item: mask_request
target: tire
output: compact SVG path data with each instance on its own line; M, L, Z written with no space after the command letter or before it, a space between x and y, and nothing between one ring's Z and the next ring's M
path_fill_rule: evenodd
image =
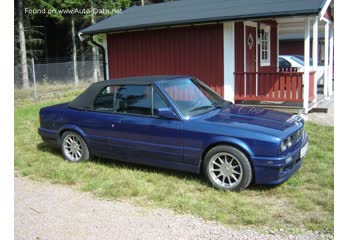
M238 192L248 187L251 182L252 178L252 169L249 161L247 157L239 150L231 146L225 145L220 145L211 149L206 155L204 159L203 168L203 172L205 177L211 186L218 189L234 191Z
M67 132L64 132L61 138L61 150L62 154L65 159L66 160L70 162L78 162L87 161L90 157L90 155L89 150L85 141L84 140L78 133L70 131L65 131Z

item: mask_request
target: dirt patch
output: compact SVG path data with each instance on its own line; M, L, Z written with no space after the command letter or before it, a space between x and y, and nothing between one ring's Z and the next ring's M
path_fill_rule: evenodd
M39 182L34 182L26 178L15 176L15 240L33 239L37 240L48 239L52 240L61 239L67 240L71 239L78 240L102 239L106 240L113 239L177 239L264 239L332 239L333 236L315 232L309 232L302 235L292 235L281 232L272 232L263 235L251 229L237 230L212 222L188 215L180 215L165 209L146 209L138 207L126 202L109 201L98 199L87 193L78 192L69 187Z

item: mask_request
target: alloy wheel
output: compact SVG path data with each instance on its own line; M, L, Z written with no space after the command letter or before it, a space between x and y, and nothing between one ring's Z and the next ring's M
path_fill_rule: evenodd
M213 182L214 182L218 185L223 188L230 188L234 187L240 183L242 179L243 175L242 166L239 160L231 154L227 153L217 153L210 159L209 164L209 175Z

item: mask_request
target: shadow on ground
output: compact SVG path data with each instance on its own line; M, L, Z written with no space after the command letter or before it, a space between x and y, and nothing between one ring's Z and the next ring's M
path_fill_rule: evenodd
M161 174L165 175L174 176L181 178L200 180L200 181L204 182L199 174L191 173L184 172L171 169L160 168L133 163L120 160L116 160L98 157L94 156L95 157L92 157L90 161L107 166L107 167L116 168L122 167L123 168L127 168L131 170L138 170L152 172ZM37 149L42 152L48 152L63 159L61 152L59 148L49 144L42 142L37 145Z

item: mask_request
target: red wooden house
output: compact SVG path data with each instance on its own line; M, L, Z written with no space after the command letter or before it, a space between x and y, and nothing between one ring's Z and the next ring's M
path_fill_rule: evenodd
M98 34L104 34L104 49L106 53L107 73L107 79L130 76L151 75L191 75L200 79L229 101L242 102L287 102L300 103L305 112L309 111L310 105L316 98L314 75L309 66L305 66L305 73L285 72L278 71L278 47L279 41L278 34L279 30L278 21L282 19L297 17L305 18L305 40L310 36L310 21L319 22L321 12L329 7L329 1L317 0L273 0L180 0L171 2L142 6L132 7L97 23L79 32L80 37ZM305 42L305 48L310 47L310 40Z

